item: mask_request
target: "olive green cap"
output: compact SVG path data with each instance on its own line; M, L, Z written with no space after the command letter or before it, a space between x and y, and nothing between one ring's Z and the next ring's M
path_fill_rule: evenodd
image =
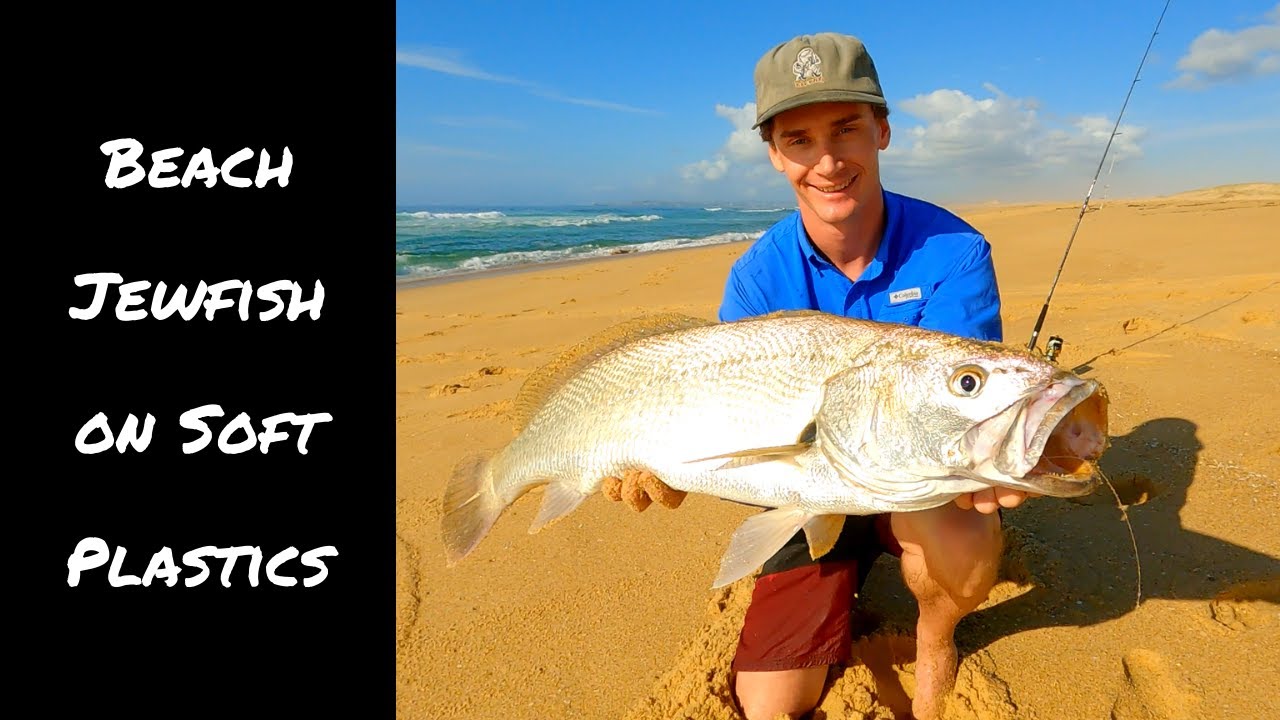
M755 128L781 112L808 104L823 102L861 102L887 106L874 64L863 43L855 37L836 33L820 33L796 37L771 49L758 62L754 74L756 93L757 117Z

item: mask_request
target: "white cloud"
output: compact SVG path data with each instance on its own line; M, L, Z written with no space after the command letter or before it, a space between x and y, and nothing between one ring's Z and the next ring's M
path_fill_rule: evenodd
M527 86L528 84L518 79L495 75L467 65L457 59L455 53L441 49L431 49L421 52L413 52L396 49L396 64L409 66L461 77L501 83ZM455 57L449 57L445 55L455 55Z
M429 118L431 123L451 127L474 128L488 128L522 130L526 127L520 122L507 118L495 116L434 116Z
M729 162L724 155L717 155L714 159L700 161L686 165L681 169L681 173L685 180L690 181L702 180L709 181L715 181L721 179L728 172Z
M643 114L662 114L657 111L608 101L585 98L570 97L551 91L536 89L530 91L535 95L560 102L616 111Z
M396 48L396 64L455 76L522 87L534 95L558 102L615 111L648 114L661 114L657 111L603 100L569 96L526 80L493 74L467 64L460 59L457 51L437 48L428 48L412 51Z
M410 142L406 142L398 145L399 150L407 153L439 156L487 159L497 159L497 156L490 153L463 148L443 146Z
M929 173L935 176L953 171L966 174L985 171L1019 174L1029 174L1045 167L1097 162L1114 128L1114 121L1102 116L1081 116L1064 124L1051 123L1042 118L1036 100L1010 97L988 83L985 88L995 96L978 99L958 90L942 89L901 102L900 110L924 121L924 125L895 127L890 146L884 153L883 164L910 174ZM1139 143L1147 132L1144 128L1121 124L1108 155L1116 160L1141 155Z
M1181 75L1165 86L1173 88L1202 89L1216 83L1242 80L1280 72L1280 3L1265 15L1269 22L1245 28L1234 33L1218 29L1209 29L1195 38L1184 55L1177 61L1177 68L1182 71Z
M1084 182L1096 172L1116 121L1103 115L1081 115L1059 119L1044 111L1036 99L1011 97L988 83L986 97L975 97L955 89L942 89L907 99L894 107L890 120L892 131L890 147L881 155L881 174L886 186L903 192L954 197L1013 197L1036 188L1059 192L1071 183ZM788 184L768 161L766 146L751 127L755 116L754 102L738 107L716 105L715 113L734 127L713 156L683 166L680 171L690 191L743 195L753 190L784 198ZM1121 123L1108 152L1107 163L1142 156L1142 145L1148 133L1146 128Z
M1147 145L1176 142L1201 141L1209 139L1236 136L1246 133L1255 133L1265 131L1280 132L1280 117L1265 117L1206 124L1198 124L1171 130L1153 132Z
M752 129L756 116L756 103L749 102L739 108L720 104L715 105L715 113L729 122L734 127L727 140L712 158L688 164L681 168L681 174L686 181L718 181L729 175L731 170L737 171L733 175L749 178L760 177L766 170L773 171L769 164L765 143L761 141L758 130Z
M756 116L756 103L748 103L740 108L717 104L715 110L717 115L729 121L734 127L722 151L735 163L747 165L756 165L767 162L768 157L765 144L760 138L759 131L753 128Z

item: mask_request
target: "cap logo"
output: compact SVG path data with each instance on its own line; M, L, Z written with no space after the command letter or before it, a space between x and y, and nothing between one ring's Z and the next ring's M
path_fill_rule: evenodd
M825 82L821 69L822 60L812 48L806 47L799 51L796 61L792 64L792 69L795 76L795 88L801 88L813 84Z

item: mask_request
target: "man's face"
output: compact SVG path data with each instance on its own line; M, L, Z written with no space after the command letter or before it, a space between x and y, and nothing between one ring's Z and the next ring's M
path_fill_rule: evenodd
M785 111L774 117L769 156L775 168L786 175L796 194L803 217L832 225L840 225L850 219L859 208L874 200L881 192L878 161L878 153L889 145L890 133L887 118L876 119L869 103L834 102L811 104Z

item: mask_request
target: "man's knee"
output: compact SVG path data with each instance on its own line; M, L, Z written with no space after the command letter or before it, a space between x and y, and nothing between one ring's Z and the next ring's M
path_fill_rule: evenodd
M976 604L985 599L996 579L1003 547L1000 518L995 514L988 515L972 510L961 510L952 504L934 511L895 514L892 519L892 527L904 550L904 572L924 573L923 583L932 584L954 600L965 605Z
M979 521L964 527L957 532L952 544L944 545L943 552L954 553L958 567L956 574L964 580L958 587L949 588L953 592L966 599L985 599L997 576L1003 545L999 518L994 515L982 515L973 510L968 512L981 515Z
M735 681L735 695L744 716L749 720L772 720L783 713L797 718L818 706L828 673L828 665L790 670L763 672L738 672Z

